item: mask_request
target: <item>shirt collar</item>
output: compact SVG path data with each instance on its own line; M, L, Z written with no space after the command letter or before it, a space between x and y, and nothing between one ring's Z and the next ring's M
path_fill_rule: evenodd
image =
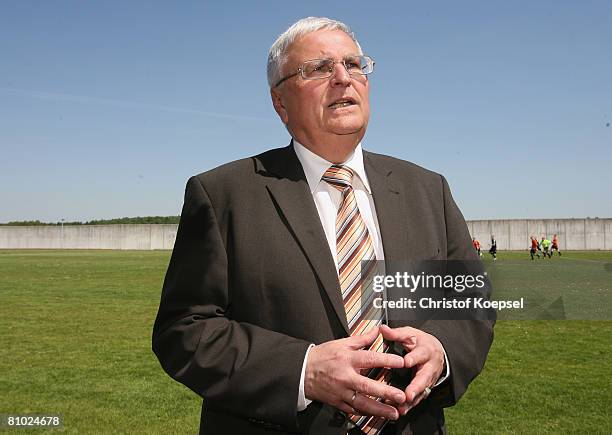
M314 153L298 142L297 140L293 139L293 146L299 161L302 165L311 193L314 193L324 174L333 164L320 156ZM371 194L370 186L367 177L363 161L363 152L360 142L351 155L342 165L347 166L353 170L355 174L363 184L367 192Z

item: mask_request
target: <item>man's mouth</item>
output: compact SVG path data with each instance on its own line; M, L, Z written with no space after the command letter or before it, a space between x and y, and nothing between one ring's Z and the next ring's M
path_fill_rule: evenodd
M343 98L333 102L333 103L328 106L329 108L334 109L346 107L356 104L355 100L351 98Z

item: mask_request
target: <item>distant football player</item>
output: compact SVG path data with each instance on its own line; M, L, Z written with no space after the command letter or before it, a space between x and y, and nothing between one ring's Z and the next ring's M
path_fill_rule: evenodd
M551 250L551 255L555 252L552 252L556 250L559 256L561 256L561 252L559 249L559 244L557 234L554 234L553 236Z
M481 251L481 245L479 241L475 238L473 238L472 243L473 241L473 245L477 252L480 257L484 256L483 255Z
M550 248L551 244L551 241L548 239L544 237L542 237L540 244L542 248L544 257L546 258L548 255L548 258L551 258Z
M540 258L539 249L539 244L536 238L532 235L530 238L531 242L531 246L530 250L531 260L534 260L534 256L537 255L538 258Z
M489 252L492 256L494 261L498 260L497 259L497 243L495 238L494 235L491 235L491 246L489 250Z

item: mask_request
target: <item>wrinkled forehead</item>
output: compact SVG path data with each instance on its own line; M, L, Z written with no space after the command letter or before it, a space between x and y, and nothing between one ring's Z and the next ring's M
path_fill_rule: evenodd
M330 58L335 60L339 60L351 56L361 54L357 45L349 35L340 30L319 30L305 35L295 41L288 47L287 54L287 64L293 65L304 61L313 59Z

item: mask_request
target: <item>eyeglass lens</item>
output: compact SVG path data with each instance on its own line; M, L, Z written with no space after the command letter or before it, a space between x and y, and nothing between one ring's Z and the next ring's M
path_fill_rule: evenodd
M302 69L302 76L307 79L314 78L323 78L331 76L336 62L331 59L319 59L305 62ZM343 62L350 75L363 75L372 72L372 62L364 56L352 56L344 59Z

